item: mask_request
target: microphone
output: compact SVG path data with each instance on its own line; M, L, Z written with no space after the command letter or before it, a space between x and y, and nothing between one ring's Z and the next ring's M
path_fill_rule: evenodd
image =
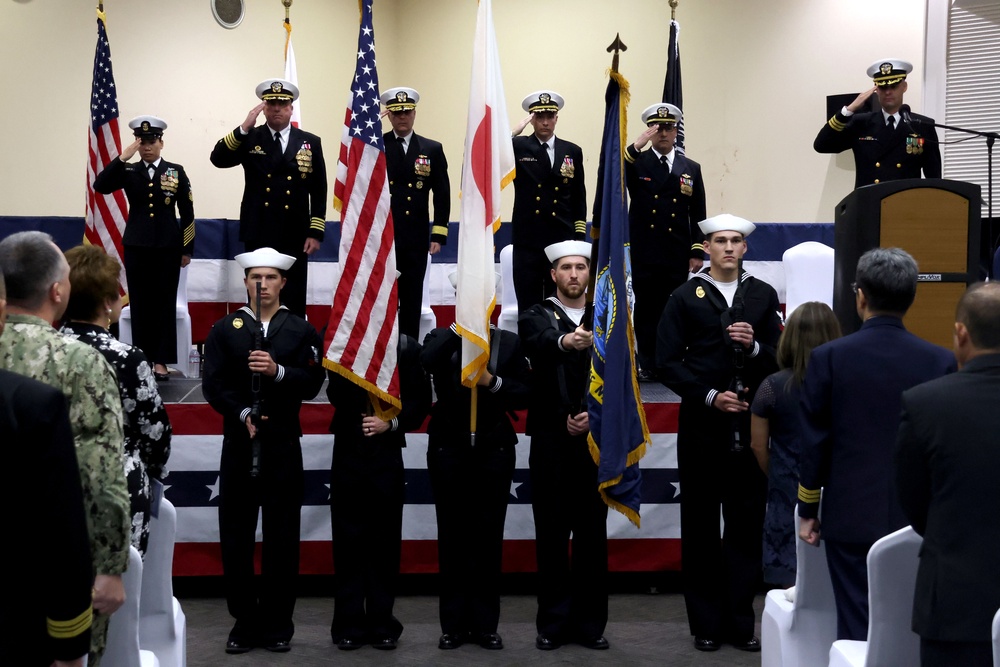
M902 104L899 109L901 117L906 126L913 132L913 128L911 122L910 110L910 106L906 104Z

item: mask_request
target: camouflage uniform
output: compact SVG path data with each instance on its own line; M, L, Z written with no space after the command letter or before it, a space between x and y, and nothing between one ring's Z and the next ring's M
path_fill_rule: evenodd
M127 569L131 517L130 504L123 468L123 424L122 407L113 370L96 349L60 334L47 322L35 316L9 314L7 318L7 326L0 341L0 367L33 378L62 390L68 399L70 419L81 477L94 569L97 574L120 575ZM89 665L98 665L106 643L108 616L94 613Z

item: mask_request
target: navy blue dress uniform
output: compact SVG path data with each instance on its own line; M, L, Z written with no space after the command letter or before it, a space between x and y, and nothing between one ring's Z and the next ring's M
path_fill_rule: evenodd
M755 620L753 602L761 577L761 540L767 484L749 446L749 411L733 417L711 406L717 394L728 390L735 374L734 346L725 329L738 316L706 269L673 291L659 324L657 346L657 367L663 383L681 397L677 449L679 471L684 592L691 635L716 642L728 640L748 649L753 638ZM781 326L778 297L772 286L744 272L739 278L733 302L742 299L742 320L753 326L755 345L743 355L742 380L749 391L746 400L752 404L754 391L765 377L777 370L775 354ZM706 234L723 230L736 230L748 235L753 229L752 223L725 214L703 221L701 228ZM721 541L719 533L720 504L726 522ZM739 429L741 447L735 447L734 432ZM717 229L707 225L718 219L724 224Z
M261 454L259 476L252 476L251 441L245 421L253 404L252 375L247 365L258 323L250 306L245 306L214 323L206 341L203 392L210 405L223 416L223 443L219 472L219 521L224 580L229 613L237 620L229 640L247 648L257 645L285 651L295 629L292 622L299 562L300 514L304 490L299 412L303 401L313 398L321 388L325 375L320 360L322 341L314 327L282 305L267 324L264 347L279 367L275 378L261 377L262 414L268 418L260 427ZM295 259L267 248L235 257L244 269L266 266L287 270ZM259 513L262 517L263 542L260 580L254 578L255 534Z
M419 362L420 345L409 336L399 335L398 363L402 411L389 423L389 430L381 434L366 434L362 427L363 416L372 412L369 396L365 390L332 371L328 371L327 396L336 409L330 428L335 437L330 478L333 558L335 574L335 609L330 636L340 648L349 649L372 643L377 648L394 648L404 626L392 615L400 566L405 481L402 448L406 446L404 433L420 428L429 411L431 402L430 383Z
M1000 413L997 408L1000 391L1000 350L984 353L967 360L959 372L912 388L902 394L902 415L895 454L897 486L904 514L923 539L914 597L912 628L925 640L943 647L979 644L983 661L958 660L953 656L934 664L991 665L988 648L992 619L1000 604L1000 523L994 519L1000 514L1000 489L996 482L996 471L1000 469Z
M608 620L608 595L607 506L598 491L597 466L590 452L587 434L571 435L567 429L567 417L586 411L586 396L590 372L590 350L565 350L558 341L565 335L573 333L579 324L554 295L527 310L519 319L519 333L532 365L532 393L526 431L531 437L530 468L532 506L535 526L539 592L536 625L538 633L556 645L571 641L592 642L603 635ZM580 242L578 251L590 258L590 243Z
M853 151L856 169L855 188L892 180L919 178L942 178L942 164L938 139L932 118L909 112L904 104L892 117L891 125L884 110L846 114L846 107L837 112L820 130L814 142L814 150L820 153L839 153L849 149ZM903 60L876 61L867 71L877 87L901 84L913 67ZM908 119L901 113L905 108Z
M401 274L398 280L399 310L399 331L414 338L418 337L424 275L427 267L429 241L445 245L447 241L451 199L447 163L441 143L411 132L408 137L398 137L392 130L383 135L390 190L396 254L396 268ZM382 94L381 101L389 111L405 111L415 109L420 96L415 90L407 88L393 88ZM433 191L433 227L428 213ZM405 138L406 150L402 148Z
M899 317L877 316L868 318L857 332L823 345L813 350L802 389L802 428L798 498L799 517L811 519L818 516L822 491L821 537L825 544L838 611L838 638L865 640L868 624L866 556L872 544L880 538L909 524L899 504L892 479L893 449L899 424L902 391L955 370L956 362L951 352L908 333Z
M23 490L15 484L5 484L2 499L4 527L24 543L38 548L11 548L5 558L11 574L9 593L18 599L17 609L5 610L0 633L0 662L35 667L49 667L55 659L70 660L86 655L90 646L94 573L76 453L68 413L67 402L61 391L36 380L0 369L0 434L5 464L11 474L30 475L35 492L27 506Z
M523 313L532 305L540 302L554 290L549 272L551 267L545 256L544 249L551 244L567 240L583 240L586 234L586 194L582 148L577 145L552 135L549 149L534 135L513 137L516 175L514 181L515 196L511 220L513 249L512 268L519 313ZM530 113L556 112L564 106L563 98L554 92L539 91L528 96L522 101L522 108Z
M151 173L147 162L126 163L120 159L114 160L97 176L93 185L96 192L107 195L123 188L129 203L129 216L122 239L124 265L128 286L133 342L155 364L174 364L178 362L176 337L176 310L177 290L182 256L193 257L195 232L193 198L190 182L183 166L160 159L158 148ZM152 144L160 143L167 122L152 116L139 116L128 123L135 137Z
M461 384L461 339L452 326L433 329L426 337L420 359L426 371L431 375L436 395L428 428L428 467L435 503L438 532L440 595L441 648L453 648L470 639L488 648L503 648L496 633L500 610L500 582L504 525L515 464L516 434L508 412L527 408L529 393L529 367L521 348L520 339L513 333L492 327L489 368L494 377L489 387L477 387L477 424L474 447L470 440L471 390Z
M282 292L282 301L296 316L305 317L308 259L303 250L306 239L313 238L320 242L324 240L328 185L326 167L320 137L293 126L288 127L287 141L279 154L275 146L274 130L265 124L253 128L245 135L239 126L217 142L210 156L212 164L219 168L244 167L245 187L241 204L239 238L248 252L266 246L296 258L295 263L287 273L287 282ZM257 86L257 95L261 100L284 99L295 101L299 90L289 82L278 79L270 79Z
M704 259L703 236L697 224L706 218L706 194L700 164L672 149L672 163L668 168L666 155L661 155L654 149L640 152L630 143L625 155L625 172L630 201L629 224L632 283L635 294L634 319L636 339L642 368L652 369L655 363L655 348L658 324L670 294L688 279L689 259ZM651 126L666 124L675 126L680 122L681 111L673 105L663 103L650 106L642 114L643 122Z

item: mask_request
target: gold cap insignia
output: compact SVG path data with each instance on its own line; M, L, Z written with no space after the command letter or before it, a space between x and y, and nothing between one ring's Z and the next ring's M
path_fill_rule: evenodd
M706 293L703 287L700 286L696 288L696 292L695 293L698 298L704 298L706 294Z
M882 75L888 75L892 72L893 68L892 64L888 62L880 64L879 70Z
M401 103L405 103L408 99L408 94L404 91L398 91L395 97L397 101Z
M244 323L242 319L238 317L234 319L232 324L235 329L240 329L243 327Z
M277 81L272 83L270 87L272 92L273 93L278 94L282 92L283 88L283 84Z
M150 127L150 125L149 121L143 121L141 127L142 131L149 131Z
M657 110L657 116L661 118L666 118L670 117L670 110L666 107L659 107Z
M542 93L539 97L539 102L542 104L549 104L551 100L551 96L547 93Z

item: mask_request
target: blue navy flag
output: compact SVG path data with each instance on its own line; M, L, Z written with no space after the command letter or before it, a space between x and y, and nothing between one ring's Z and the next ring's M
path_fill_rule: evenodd
M629 253L627 200L623 167L626 108L629 96L627 80L617 72L611 72L606 97L606 114L601 156L601 201L599 245L594 302L594 342L588 400L590 432L588 437L591 453L598 466L598 481L601 494L608 506L624 515L638 527L640 523L641 476L638 463L645 453L650 439L635 372L633 331L630 306L631 276Z
M674 105L683 112L683 104L682 83L678 36L679 32L679 23L672 19L669 36L667 63L662 101ZM676 150L681 154L685 154L684 131L684 122L682 114L678 127L677 137L675 143Z

